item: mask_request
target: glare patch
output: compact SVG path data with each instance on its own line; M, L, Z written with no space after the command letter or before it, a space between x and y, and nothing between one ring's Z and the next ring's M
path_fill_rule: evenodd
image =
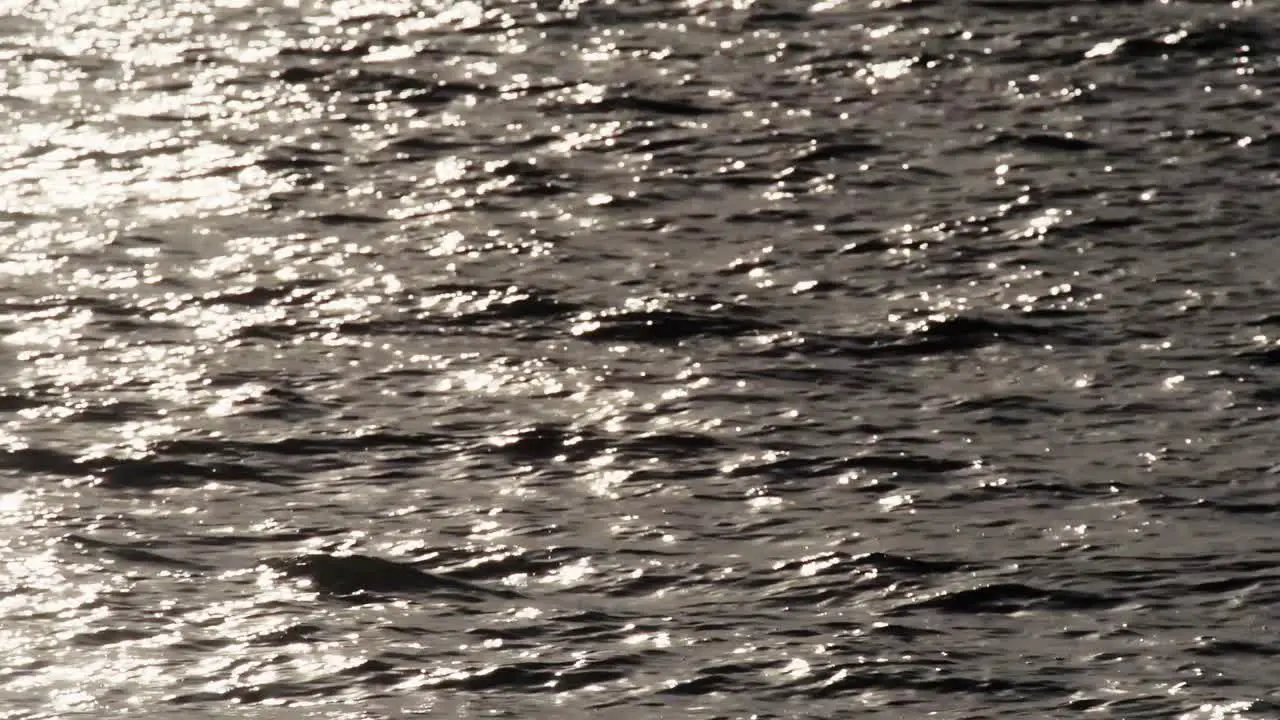
M589 558L583 558L571 563L563 564L541 579L542 583L569 586L580 584L588 578L597 573L597 570L593 567Z
M449 184L455 182L464 178L470 163L464 159L454 156L441 159L435 163L435 178L438 183L443 184Z
M1102 42L1096 44L1085 53L1085 58L1089 58L1104 57L1113 54L1126 44L1126 40L1119 38Z
M401 0L338 0L329 5L329 10L333 17L342 20L354 20L378 16L397 17L413 14L419 4Z
M149 422L125 422L114 428L119 440L109 443L102 443L89 446L77 461L86 461L106 457L141 458L150 455L156 443L174 437L181 429L177 426L163 421Z
M620 121L606 121L593 124L589 130L566 132L560 140L550 145L549 150L553 152L567 155L576 153L586 147L598 145L602 147L613 147L625 128ZM576 99L583 103L601 102L605 88L598 86L584 86L579 86L581 91Z
M453 3L444 3L442 8L433 8L434 14L402 20L395 27L401 35L432 32L447 28L459 30L474 28L484 24L487 20L499 17L501 13L498 9L486 11L482 4L470 0Z
M217 398L206 410L206 414L217 417L226 417L243 412L246 406L252 407L253 402L265 395L270 390L263 384L251 383L212 394Z
M1197 709L1178 715L1178 720L1253 720L1262 718L1262 715L1246 714L1254 705L1255 701L1235 701L1222 703L1207 703L1200 705Z
M86 309L79 309L64 314L59 310L31 313L19 319L19 324L27 327L3 337L3 342L20 347L40 347L53 349L72 344L83 336L83 331L94 319L93 311Z
M0 155L12 157L39 147L43 151L0 172L0 211L38 215L54 210L89 211L133 204L147 218L162 219L221 211L239 206L254 195L288 188L287 183L253 166L259 157L216 144L205 144L168 153L176 140L155 131L130 135L89 126L71 130L47 126L27 126L23 134L6 144L0 139Z
M594 469L587 475L586 486L591 493L599 497L615 499L619 498L618 488L622 486L635 474L633 470L609 467L618 459L614 453L599 455L590 462Z
M864 79L868 85L874 85L882 81L891 81L906 76L917 62L917 58L903 59L872 64L857 72L857 77Z

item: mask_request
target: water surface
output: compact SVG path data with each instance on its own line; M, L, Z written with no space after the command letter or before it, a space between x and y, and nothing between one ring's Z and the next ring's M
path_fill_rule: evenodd
M1262 718L1280 715L1273 672L1280 464L1273 449L1280 400L1275 93L1280 15L1264 2L1015 2L198 2L51 0L12 4L0 29L0 600L0 717L428 717L945 718Z

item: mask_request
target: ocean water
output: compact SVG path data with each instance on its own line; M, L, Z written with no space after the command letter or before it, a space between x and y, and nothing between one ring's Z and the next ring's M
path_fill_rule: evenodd
M618 2L21 0L0 10L0 718L603 718L1161 718L1235 720L1280 717L1276 626L1280 595L1280 411L1280 126L1280 8L1271 2L1007 1Z

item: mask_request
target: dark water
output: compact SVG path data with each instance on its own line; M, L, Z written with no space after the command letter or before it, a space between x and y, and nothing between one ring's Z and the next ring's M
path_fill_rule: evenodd
M11 4L0 26L0 353L0 718L159 716L192 718L577 717L662 718L1280 718L1275 629L1280 598L1279 309L1280 161L1280 10L1271 2L607 2L213 2L36 0Z

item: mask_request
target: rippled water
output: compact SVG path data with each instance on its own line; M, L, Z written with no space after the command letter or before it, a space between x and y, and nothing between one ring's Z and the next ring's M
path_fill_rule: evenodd
M446 717L939 718L1264 718L1280 714L1273 666L1280 558L1278 270L1280 11L1250 2L640 2L171 2L167 0L29 0L7 3L0 29L0 480L0 717L235 716L274 718Z

